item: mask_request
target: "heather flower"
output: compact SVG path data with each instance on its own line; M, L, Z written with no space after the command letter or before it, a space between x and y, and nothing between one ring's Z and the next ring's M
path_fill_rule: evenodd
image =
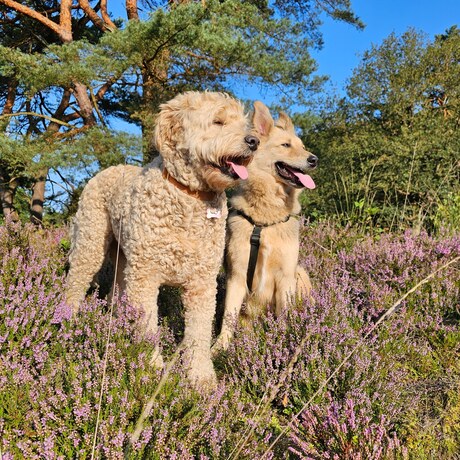
M312 458L369 459L405 458L407 445L429 453L434 458L451 458L458 443L458 369L460 280L457 266L450 266L408 297L388 320L370 335L366 335L379 316L421 279L460 253L460 235L382 234L379 239L328 226L305 229L301 244L301 263L311 273L314 300L305 299L277 318L269 314L249 329L239 329L228 351L216 360L221 382L214 391L197 392L188 386L182 366L177 362L156 398L138 441L130 447L130 458L218 459L223 458L260 459L272 441L284 428L293 425L265 458ZM141 314L123 298L117 300L112 316L109 305L95 293L82 304L76 320L69 321L72 313L63 298L66 255L60 244L65 230L36 230L11 223L0 227L0 447L4 458L84 458L90 455L102 387L102 404L96 447L98 458L123 458L142 407L157 388L162 372L151 367L149 362L154 345L160 340L167 360L176 349L183 319L175 297L168 297L173 315L166 318L159 337L142 337L138 325ZM356 351L323 389L322 385L354 347ZM102 376L106 351L107 365L104 383ZM292 417L304 407L297 424ZM113 335L107 345L108 322Z
M401 458L408 458L407 450L402 448L392 426L388 421L385 416L381 416L377 421L373 421L371 417L372 412L371 407L362 406L358 409L352 399L348 399L342 404L337 403L329 396L326 401L325 407L314 406L308 409L302 414L301 422L294 425L290 437L294 444L289 450L299 458L306 459L367 460L367 459L378 460Z

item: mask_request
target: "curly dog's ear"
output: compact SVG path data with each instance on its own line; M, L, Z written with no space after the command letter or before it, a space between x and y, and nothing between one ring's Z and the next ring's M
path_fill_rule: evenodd
M175 100L160 105L160 111L156 118L156 123L154 137L156 147L162 156L174 148L183 131L182 124L182 118L181 114L182 108Z
M273 127L274 126L274 122L272 117L267 106L259 101L254 101L254 112L252 118L252 122L255 130L259 135L263 136L267 136Z
M293 124L290 118L286 113L280 111L278 120L277 120L275 125L280 128L286 131L296 132Z

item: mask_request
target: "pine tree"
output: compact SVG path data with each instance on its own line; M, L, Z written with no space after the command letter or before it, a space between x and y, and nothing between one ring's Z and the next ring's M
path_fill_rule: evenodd
M323 12L361 27L359 20L351 13L349 0L332 0L324 7L319 3L303 5L293 0L276 2L224 0L143 2L144 11L151 11L140 15L137 0L127 0L125 8L128 21L115 20L108 10L107 1L71 0L31 0L20 2L13 0L0 0L0 83L6 90L2 99L0 163L0 192L4 215L14 215L13 197L16 187L32 187L31 214L33 222L41 222L45 197L45 186L51 172L62 180L62 185L76 186L70 175L83 179L87 167L92 171L128 156L139 156L139 142L110 128L111 122L118 117L141 125L143 134L143 161L149 161L155 154L151 140L154 116L159 104L180 91L194 89L230 90L240 84L257 84L277 89L287 97L285 103L302 103L310 92L318 89L322 79L311 77L316 65L307 50L320 43L319 14Z

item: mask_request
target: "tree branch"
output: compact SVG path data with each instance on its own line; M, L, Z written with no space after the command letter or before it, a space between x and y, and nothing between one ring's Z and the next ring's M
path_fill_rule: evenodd
M96 100L98 101L102 100L106 93L116 82L120 80L122 74L118 76L113 76L102 85L99 89L95 95Z
M54 168L53 167L53 171L59 176L63 183L65 183L70 189L72 194L73 193L74 193L76 188L74 184L73 184L64 177L58 169ZM67 194L70 191L57 182L52 181L57 185L60 186Z
M30 111L26 111L24 112L17 112L8 114L4 114L0 115L0 120L8 117L19 116L31 116L36 117L43 118L58 124L65 126L71 127L72 125L63 121L57 119L50 116L49 116L35 112Z
M68 41L68 37L65 30L63 34L62 28L58 24L51 20L29 7L25 5L19 3L13 0L0 0L0 4L4 5L15 10L16 11L29 17L35 19L56 33L63 42Z
M139 18L137 3L137 0L126 0L126 8L128 20L138 20Z
M65 88L62 97L61 101L54 115L55 118L62 119L64 113L67 108L68 108L70 100L71 94L72 94L69 88Z
M208 62L216 67L216 58L214 57L210 57L202 55L200 55L191 51L187 51L186 54L189 56L198 60L203 60Z
M62 120L68 123L68 122L72 121L77 120L80 118L82 118L80 113L77 111L76 111L62 117Z
M90 129L91 127L87 125L85 125L80 127L71 129L69 131L63 132L57 132L52 134L51 138L55 140L59 140L70 139Z
M61 0L60 17L60 21L61 35L63 42L67 43L72 41L72 25L71 20L72 0Z
M107 11L107 0L101 0L100 4L101 6L101 14L105 24L108 29L112 31L117 29L116 25L114 24L109 15Z
M3 115L11 114L16 97L16 91L18 84L15 80L10 80L8 84L8 90L7 92L5 104L3 108Z
M95 11L91 6L88 0L78 0L78 3L83 11L90 19L96 27L103 31L110 30L110 27L106 25L104 21L99 17Z
M53 133L53 134L57 133L62 125L58 120L63 120L64 114L70 103L71 92L69 88L65 88L62 95L59 105L55 111L53 115L53 120L48 126L46 130L47 134ZM69 126L68 124L65 125Z
M93 126L97 123L93 113L93 106L90 98L88 94L86 85L78 82L74 82L73 89L74 96L77 102L80 109L80 113L84 124L87 125Z
M105 126L106 126L106 124L101 112L100 111L97 102L96 98L91 88L89 88L90 95L92 103L101 123Z

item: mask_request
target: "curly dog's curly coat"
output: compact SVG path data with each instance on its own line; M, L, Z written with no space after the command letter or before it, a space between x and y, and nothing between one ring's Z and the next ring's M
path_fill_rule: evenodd
M246 167L259 143L258 138L251 134L243 107L239 102L225 94L209 92L188 92L179 95L161 107L156 126L155 141L161 156L145 167L125 166L111 167L97 174L86 186L81 197L72 232L72 245L67 286L67 299L76 311L95 275L103 263L111 244L118 237L124 260L122 286L132 304L145 310L145 326L147 331L156 333L158 326L157 296L160 285L182 286L185 319L184 346L190 361L188 375L192 382L215 381L215 375L210 354L212 323L215 311L216 279L223 255L227 210L224 190L247 176ZM161 354L156 350L156 365L162 365Z

